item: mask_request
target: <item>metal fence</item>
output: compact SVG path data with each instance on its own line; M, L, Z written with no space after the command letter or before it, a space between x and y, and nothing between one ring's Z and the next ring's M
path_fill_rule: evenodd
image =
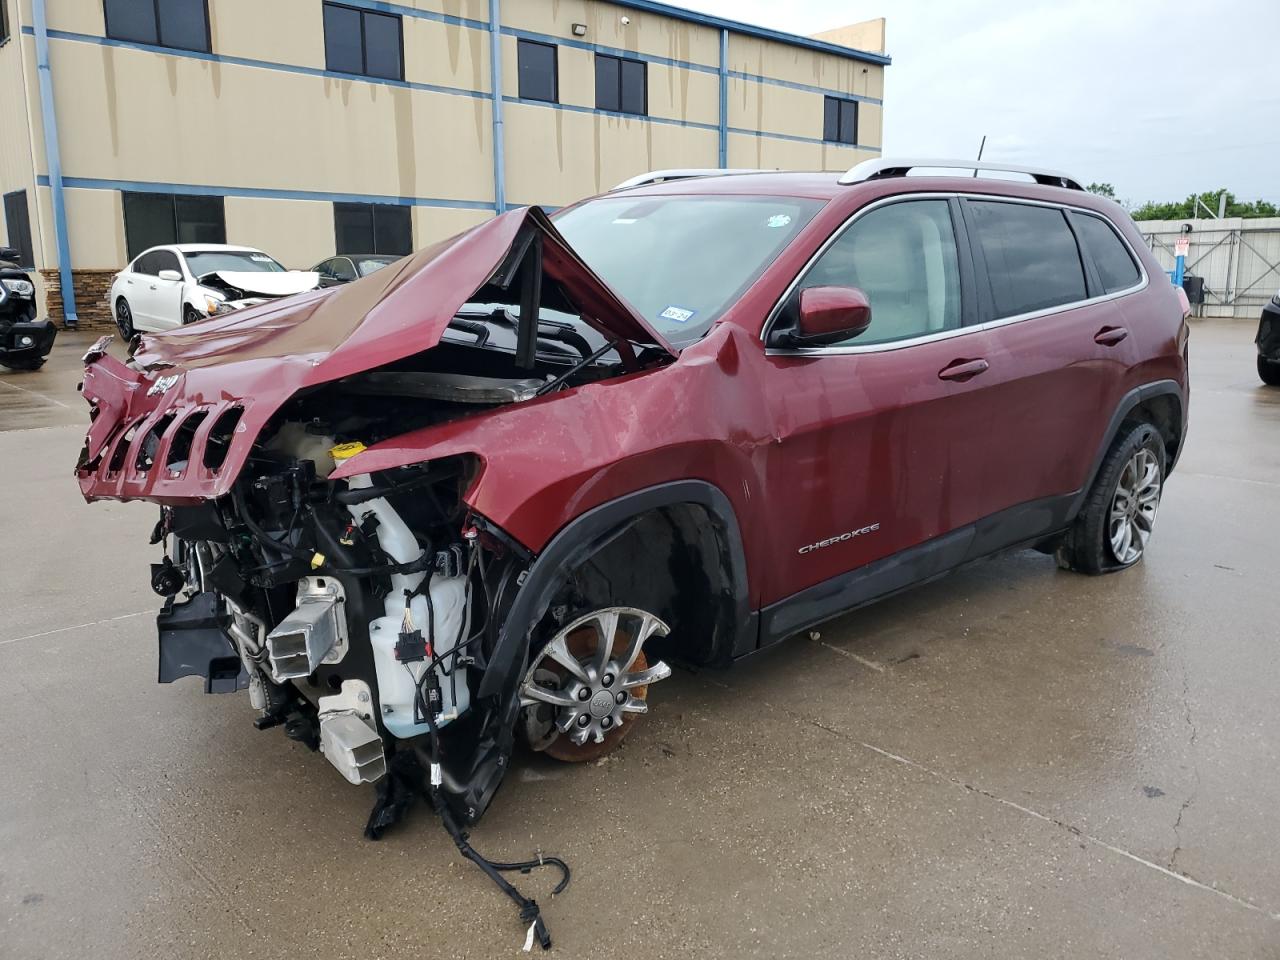
M1218 219L1204 218L1178 221L1139 221L1137 226L1161 265L1171 273L1175 263L1175 244L1185 224L1191 224L1190 245L1185 264L1186 275L1204 278L1204 304L1194 309L1198 316L1256 318L1264 304L1280 291L1280 218L1228 218Z

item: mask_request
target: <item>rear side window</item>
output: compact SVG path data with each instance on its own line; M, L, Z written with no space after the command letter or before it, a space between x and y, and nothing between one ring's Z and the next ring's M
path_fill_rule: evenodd
M1082 242L1092 258L1106 293L1111 293L1134 286L1140 280L1140 273L1127 247L1110 224L1096 216L1077 214L1073 217Z
M1086 299L1088 295L1079 250L1064 213L1060 209L1005 202L967 201L981 252L985 260L997 319L1018 315Z

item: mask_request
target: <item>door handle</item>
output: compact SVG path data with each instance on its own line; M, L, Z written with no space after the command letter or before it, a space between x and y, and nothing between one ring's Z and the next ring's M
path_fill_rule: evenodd
M158 288L154 285L150 285L150 287L149 289L153 291L157 289Z
M964 382L983 373L989 369L989 364L985 359L979 358L970 360L956 360L941 370L938 375L940 379L952 381Z
M1096 333L1094 338L1095 342L1101 345L1113 346L1124 340L1128 335L1128 330L1123 327L1117 327L1105 326Z

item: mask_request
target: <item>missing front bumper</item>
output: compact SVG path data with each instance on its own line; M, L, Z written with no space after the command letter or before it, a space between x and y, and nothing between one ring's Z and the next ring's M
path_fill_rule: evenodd
M236 648L227 631L232 619L220 598L214 592L204 592L182 602L168 600L156 620L159 640L159 658L158 681L166 684L187 676L204 677L206 693L233 693L248 686L248 677Z

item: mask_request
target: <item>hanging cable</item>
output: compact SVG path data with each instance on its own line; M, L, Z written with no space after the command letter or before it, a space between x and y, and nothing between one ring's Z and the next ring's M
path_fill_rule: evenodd
M519 872L527 874L537 867L552 866L561 871L561 880L552 890L553 897L567 888L572 874L568 866L561 858L540 856L536 859L518 862L491 861L469 844L468 834L461 829L438 790L443 778L440 757L439 731L434 716L428 713L427 719L430 730L431 747L430 751L431 765L426 796L461 854L476 865L518 906L521 922L529 924L524 949L529 951L535 938L544 951L551 949L552 941L536 900L524 897L502 874L506 872Z

